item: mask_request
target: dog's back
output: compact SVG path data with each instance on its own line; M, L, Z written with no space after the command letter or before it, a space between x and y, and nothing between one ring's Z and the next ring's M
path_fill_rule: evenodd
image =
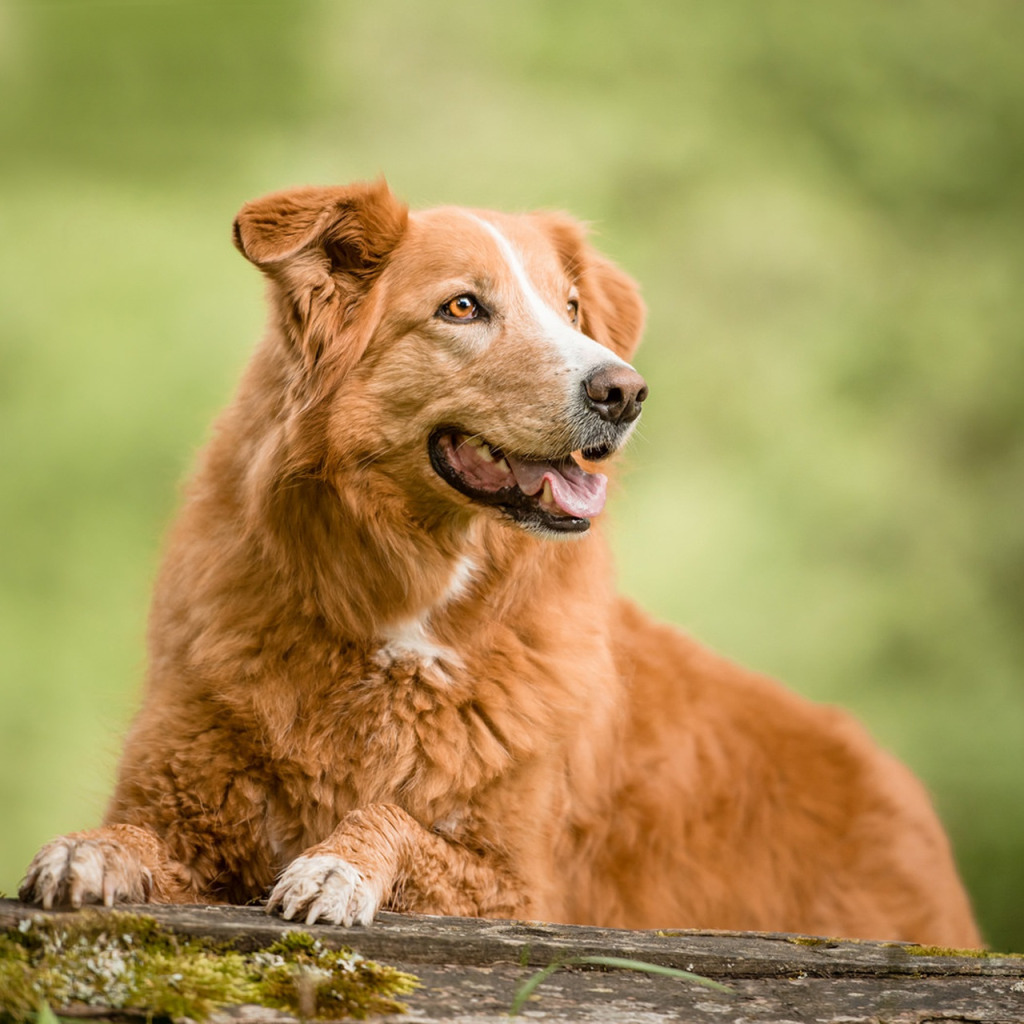
M878 750L860 726L839 710L815 705L783 690L777 683L744 670L669 627L654 622L634 605L621 601L616 654L631 691L630 724L621 737L627 763L618 822L608 833L599 873L616 880L615 913L635 927L661 927L669 907L675 920L700 921L703 927L871 937L931 936L927 941L950 946L977 946L979 938L944 835L921 785L899 762ZM618 881L632 874L637 883L628 889Z

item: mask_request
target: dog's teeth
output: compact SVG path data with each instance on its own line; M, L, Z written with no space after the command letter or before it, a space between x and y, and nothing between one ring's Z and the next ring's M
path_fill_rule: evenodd
M483 442L482 441L478 451L479 456L486 462L493 462L494 458L490 446Z
M470 436L465 439L464 444L476 448L481 447L484 443L480 437L476 436Z
M506 473L511 474L511 468L509 464L505 458L502 458L496 461L496 466L501 469Z
M550 505L554 503L553 494L549 478L545 478L541 495L541 503Z

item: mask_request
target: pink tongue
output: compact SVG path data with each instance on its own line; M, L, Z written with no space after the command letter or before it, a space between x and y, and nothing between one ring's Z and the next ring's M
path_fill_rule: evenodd
M523 460L510 455L505 455L521 491L529 495L536 495L541 492L545 480L549 480L555 505L567 515L579 518L590 518L600 513L605 505L607 488L607 477L599 473L591 474L582 469L571 457L559 462Z

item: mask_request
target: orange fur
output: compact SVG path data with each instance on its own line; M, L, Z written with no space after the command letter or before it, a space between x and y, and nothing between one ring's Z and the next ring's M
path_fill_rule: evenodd
M567 456L595 423L619 446L629 425L598 417L594 366L609 364L614 387L642 401L641 379L625 364L639 341L644 311L631 280L590 248L579 225L559 215L508 216L450 208L409 214L383 184L281 192L245 206L235 224L236 244L270 279L271 325L201 461L168 547L152 605L148 684L103 828L53 841L32 862L21 895L47 903L131 900L246 902L271 890L270 907L309 919L369 921L378 905L431 913L506 916L617 926L775 930L974 946L980 941L940 826L920 785L842 713L811 704L711 653L616 596L600 525L561 543L544 533L564 525L564 510L520 524L442 479L427 453L436 429L451 426L535 462ZM456 322L442 304L467 294L478 302L474 322Z

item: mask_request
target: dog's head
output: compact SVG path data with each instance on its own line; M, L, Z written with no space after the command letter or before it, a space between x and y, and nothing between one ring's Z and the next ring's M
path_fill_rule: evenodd
M326 442L334 465L382 480L381 501L397 498L422 523L488 511L540 534L559 535L583 532L604 504L606 479L593 465L619 449L633 430L648 388L628 362L639 341L644 313L634 282L591 248L579 223L558 214L509 215L451 207L410 214L382 183L341 188L311 188L278 193L245 205L235 222L235 244L273 283L278 319L295 375L305 380L309 400L327 408Z

